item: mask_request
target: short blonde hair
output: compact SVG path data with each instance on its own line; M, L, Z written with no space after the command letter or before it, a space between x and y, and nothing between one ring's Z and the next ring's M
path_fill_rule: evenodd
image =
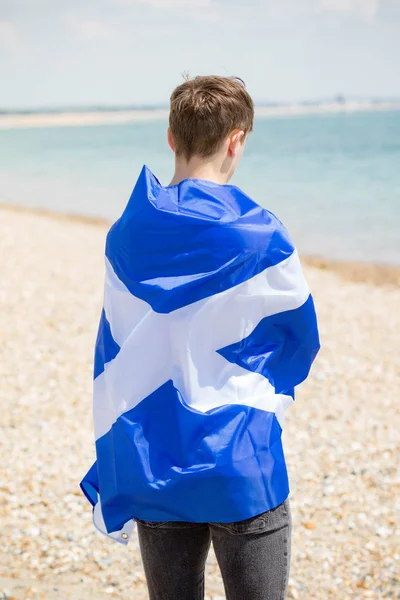
M170 100L170 108L169 123L177 157L183 154L188 161L194 155L205 157L210 156L216 152L225 138L235 129L242 129L246 135L253 130L254 110L254 104L245 87L243 80L237 77L211 76L198 76L192 79L188 78L173 91Z

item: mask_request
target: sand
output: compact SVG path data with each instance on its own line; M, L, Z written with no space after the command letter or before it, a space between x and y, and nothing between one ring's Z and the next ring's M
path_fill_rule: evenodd
M107 224L1 208L0 213L0 334L0 403L2 414L0 485L0 599L97 599L108 598L144 600L147 596L136 534L127 548L110 541L92 527L90 506L79 490L79 482L94 459L94 441L92 421L92 354L102 302L103 280L103 251ZM283 440L290 481L293 523L292 556L288 598L302 600L399 598L400 531L399 526L400 496L400 370L399 366L400 314L399 272L395 269L333 265L321 260L308 261L304 269L315 299L319 319L322 348L308 380L299 388L295 402L286 412ZM206 599L223 600L223 587L213 552L207 561Z

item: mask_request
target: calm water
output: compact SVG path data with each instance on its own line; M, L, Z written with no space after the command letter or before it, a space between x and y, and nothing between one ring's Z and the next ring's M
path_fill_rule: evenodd
M296 244L302 253L342 259L400 264L400 111L270 119L258 119L248 142L245 155L236 175L231 182L239 186L261 204L276 213L289 229ZM0 131L0 202L47 208L59 211L104 216L115 220L123 210L143 163L150 167L164 185L168 184L172 176L173 158L165 139L166 122L152 122L84 127L27 129Z

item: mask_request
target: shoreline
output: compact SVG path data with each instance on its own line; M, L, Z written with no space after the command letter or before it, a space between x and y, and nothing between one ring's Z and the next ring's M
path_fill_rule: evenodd
M400 287L400 266L378 263L345 261L333 259L317 255L308 255L302 254L302 260L305 266L311 267L323 271L328 271L334 273L344 280L356 283L365 283L378 286ZM0 203L0 211L30 214L65 222L86 224L98 227L109 228L113 221L106 218L74 213L66 213L54 211L43 208L34 208L4 203Z
M18 113L0 114L0 129L55 127L86 126L112 125L145 121L168 120L169 109L138 110L108 110L90 111L86 110L58 112ZM400 102L362 102L350 101L341 103L337 102L314 104L291 104L255 107L255 118L271 118L334 114L363 112L400 111Z

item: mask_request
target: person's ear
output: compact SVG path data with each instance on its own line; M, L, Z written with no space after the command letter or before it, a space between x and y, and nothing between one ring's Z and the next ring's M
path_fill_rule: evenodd
M175 152L175 147L172 135L171 129L169 126L167 132L168 143L172 151Z
M243 143L244 131L242 130L235 130L230 134L229 141L228 152L229 156L233 157L236 156L238 150L239 144Z

